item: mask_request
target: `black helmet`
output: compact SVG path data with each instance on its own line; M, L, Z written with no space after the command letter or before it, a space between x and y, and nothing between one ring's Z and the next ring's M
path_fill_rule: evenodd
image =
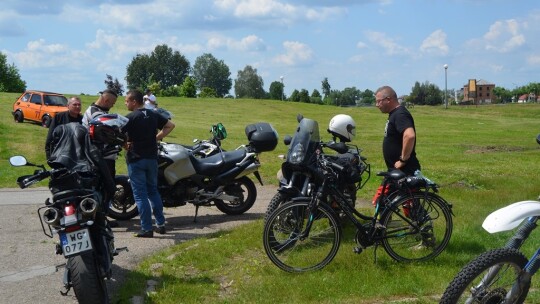
M89 122L89 134L91 139L96 142L114 145L123 145L126 139L125 135L121 132L121 128L125 126L129 120L125 117L121 115L117 114L103 114L96 117Z

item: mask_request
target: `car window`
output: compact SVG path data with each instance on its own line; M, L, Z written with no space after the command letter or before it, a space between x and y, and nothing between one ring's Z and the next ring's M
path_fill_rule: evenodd
M22 101L27 102L30 100L30 95L31 95L30 93L26 93L22 98Z
M66 97L64 96L45 96L46 99L45 100L46 104L50 105L63 106L67 106L68 101Z
M33 94L31 98L31 102L35 104L40 104L41 106L42 102L41 95L35 94Z

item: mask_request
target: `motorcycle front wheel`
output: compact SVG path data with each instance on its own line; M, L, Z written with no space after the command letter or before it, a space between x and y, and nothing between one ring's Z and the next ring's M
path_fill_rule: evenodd
M117 176L115 179L116 187L116 191L109 207L107 215L108 216L116 220L130 220L138 215L138 211L137 206L134 199L132 190L131 185L127 176Z
M524 268L527 262L527 258L517 250L509 248L502 248L488 251L482 254L468 264L460 271L449 285L444 293L440 302L442 304L471 303L523 303L527 296L530 286L530 281L523 281L513 297L509 300L506 299L508 293L522 277Z
M67 267L69 273L70 283L74 290L77 299L80 304L109 303L108 294L104 276L100 274L98 264L93 252L86 252L76 256L68 258L66 267Z
M219 199L214 201L217 208L222 212L229 215L239 215L244 213L250 209L254 204L256 200L257 196L257 190L255 185L252 180L245 176L244 176L224 188L224 194L230 196L237 197L235 199L226 201Z

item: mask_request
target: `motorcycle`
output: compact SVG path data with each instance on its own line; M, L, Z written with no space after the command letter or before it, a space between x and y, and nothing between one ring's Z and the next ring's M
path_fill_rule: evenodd
M221 141L227 137L227 133L225 128L222 123L219 123L211 126L210 132L213 136L207 140L194 139L193 142L194 144L190 146L188 145L181 145L190 150L191 150L194 156L203 158L220 153L218 152L223 151L221 145Z
M343 166L349 168L350 182L341 184L340 188L347 199L350 205L354 206L356 199L356 192L363 187L370 177L370 166L366 161L367 159L360 154L361 150L357 147L352 145L335 145L336 136L333 136L333 141L324 144L320 139L318 122L298 114L296 119L299 123L293 137L286 135L284 138L284 144L289 146L288 152L277 177L280 181L280 185L276 193L271 200L267 208L264 219L265 222L276 209L284 203L298 197L310 197L312 193L316 192L318 187L321 185L321 181L316 179L318 167L316 151L323 151L323 147L328 147L337 152L336 157L338 158L337 162ZM361 177L364 172L368 172L366 180L362 181ZM340 143L346 140L340 137ZM331 147L341 147L334 149Z
M109 303L108 293L105 280L111 278L113 257L127 248L115 248L113 233L106 221L105 206L113 191L107 185L107 180L112 183L112 178L102 159L101 152L92 144L86 128L76 123L57 126L52 136L59 139L52 153L53 157L48 160L51 169L47 170L44 165L31 164L22 156L14 156L9 159L12 166L33 166L39 168L33 175L22 175L16 180L20 188L26 188L49 177L49 188L53 198L46 198L45 205L37 210L44 234L50 238L57 234L59 242L55 246L55 254L61 254L67 259L66 263L57 267L64 266L64 290L60 293L65 296L72 287L79 303Z
M540 267L540 248L535 249L534 254L528 259L520 249L531 234L538 226L538 221L540 217L540 201L529 201L517 202L497 210L487 216L482 225L485 230L490 233L509 231L519 226L513 236L509 239L504 247L487 251L478 256L462 268L445 290L440 302L441 304L468 303L523 303L526 299L531 286L532 278ZM540 144L540 133L535 140Z
M278 140L278 134L270 123L262 122L246 126L245 133L249 143L241 146L233 151L222 151L204 158L198 157L190 150L180 144L159 142L158 163L158 189L162 198L164 207L177 207L190 203L196 206L195 217L196 222L199 206L215 206L222 212L229 215L239 215L249 210L255 202L257 195L257 190L254 183L247 175L254 174L261 185L264 185L258 171L260 164L258 157L260 153L274 150ZM116 181L117 190L107 215L118 220L128 220L138 215L137 207L134 201L131 187L128 176L117 176Z

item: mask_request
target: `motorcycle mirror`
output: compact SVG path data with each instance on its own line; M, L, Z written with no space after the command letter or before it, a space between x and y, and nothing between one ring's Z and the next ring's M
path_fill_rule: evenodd
M297 114L297 121L299 122L304 118L302 114L298 113L300 114Z
M195 143L199 141L196 137L194 140L193 138L193 143Z
M540 134L538 134L536 138L537 143L540 144Z
M285 135L283 141L285 145L290 145L291 141L292 141L292 137L289 135Z
M26 158L23 156L17 155L19 156L12 156L9 160L11 165L14 166L24 166L28 164Z

